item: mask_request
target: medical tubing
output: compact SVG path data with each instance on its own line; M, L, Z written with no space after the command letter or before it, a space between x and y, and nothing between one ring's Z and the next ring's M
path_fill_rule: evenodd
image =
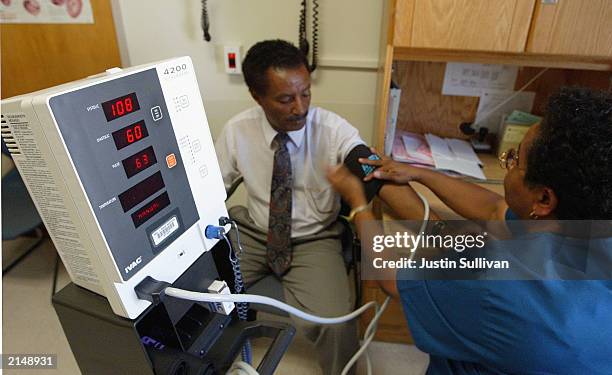
M370 357L366 351L368 346L374 338L378 323L380 318L386 309L389 303L391 298L387 297L380 309L377 308L375 315L369 324L364 334L363 342L360 348L347 363L343 369L341 375L346 375L350 369L356 362L360 356L366 353L367 374L370 375L372 372L372 367ZM423 222L420 227L418 233L421 233L425 231L430 215L430 207L426 198L420 193L415 191L418 196L421 200L424 206ZM415 251L411 252L409 259L412 260L416 253L416 248Z
M343 316L326 318L313 315L302 311L287 304L268 297L250 294L228 295L205 293L184 290L172 287L167 287L165 291L167 295L177 298L203 302L232 302L236 303L240 302L255 303L271 306L284 311L297 317L304 320L319 324L340 324L352 320L368 309L376 305L375 302L368 302L358 309L349 314Z
M365 331L363 341L359 349L347 363L343 369L341 375L346 375L353 365L354 366L360 356L366 353L367 369L367 374L370 375L372 371L371 361L366 351L371 342L373 341L379 320L390 302L391 298L387 297L380 308L372 301L365 304L358 309L349 314L340 317L332 318L324 318L312 315L301 311L291 306L268 297L245 294L237 295L222 295L193 292L169 287L164 290L166 294L174 297L206 302L232 302L237 303L241 301L245 302L265 304L285 311L302 319L320 324L339 324L353 319L358 316L372 306L374 306L376 311L374 316ZM420 233L425 231L430 215L430 207L428 202L422 194L416 192L424 206L423 222L419 230ZM251 366L245 367L238 362L232 366L233 374L257 374ZM412 259L417 251L411 253L410 259Z
M239 261L233 249L231 242L223 232L222 237L227 243L229 250L229 259L234 275L234 287L235 293L239 294L244 292L244 284ZM252 363L252 350L250 340L246 339L242 351L242 357L243 361L249 364ZM236 309L239 320L246 321L248 313L248 303L236 303Z
M386 309L391 299L388 295L380 308L377 307L375 315L369 324L365 332L363 342L360 348L347 363L343 369L341 375L346 375L350 369L357 361L360 356L363 355L370 343L373 341L377 327L378 322L380 318ZM371 375L371 364L368 355L367 358L367 373Z

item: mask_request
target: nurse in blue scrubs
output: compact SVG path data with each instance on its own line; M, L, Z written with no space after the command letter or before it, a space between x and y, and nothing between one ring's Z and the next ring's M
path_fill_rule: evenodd
M612 280L564 281L427 281L401 280L393 275L387 280L380 281L380 286L390 295L401 300L416 346L430 355L429 374L612 374ZM469 220L612 220L612 94L568 87L551 97L542 124L531 128L517 149L505 152L500 160L507 173L504 181L505 195L501 196L479 186L432 171L389 160L359 160L379 168L365 179L377 178L404 184L413 182L425 185L450 208ZM367 205L361 182L343 167L329 170L328 177L332 185L353 209ZM369 210L358 209L354 217L358 231L362 224L375 218ZM612 238L603 243L607 249L612 248ZM411 197L415 206L422 206L418 199ZM434 212L430 218L438 219Z

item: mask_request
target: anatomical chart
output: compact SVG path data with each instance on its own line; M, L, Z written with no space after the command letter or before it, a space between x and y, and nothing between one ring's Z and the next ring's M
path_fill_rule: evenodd
M93 23L93 15L90 2L89 0L0 0L0 23Z

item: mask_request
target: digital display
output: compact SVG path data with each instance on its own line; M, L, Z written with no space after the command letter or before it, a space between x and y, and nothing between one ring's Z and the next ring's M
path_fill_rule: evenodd
M147 203L144 207L135 212L131 215L133 222L136 228L137 228L148 220L164 208L168 206L170 202L167 192L165 192L160 195L151 201Z
M128 211L145 200L158 191L165 187L161 172L158 172L140 182L122 193L118 196L124 212Z
M152 146L150 146L145 149L121 161L123 165L125 171L128 178L130 178L140 172L157 163L157 161Z
M136 111L140 109L136 94L131 92L130 94L117 98L104 102L101 104L108 123L109 122L116 119Z
M117 150L119 150L138 141L147 137L148 133L144 120L135 123L112 133L112 134Z

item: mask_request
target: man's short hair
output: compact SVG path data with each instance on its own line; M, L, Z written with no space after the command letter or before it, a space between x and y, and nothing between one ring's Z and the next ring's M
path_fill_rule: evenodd
M242 69L245 81L251 92L264 95L267 89L266 72L269 68L294 69L301 66L308 67L307 59L299 49L289 42L278 39L276 40L268 40L257 43L250 48L242 64Z
M525 180L528 186L547 186L554 190L559 202L554 213L558 219L567 220L593 219L612 220L612 94L604 91L598 91L582 88L564 88L551 97L539 132L529 152L528 156Z

